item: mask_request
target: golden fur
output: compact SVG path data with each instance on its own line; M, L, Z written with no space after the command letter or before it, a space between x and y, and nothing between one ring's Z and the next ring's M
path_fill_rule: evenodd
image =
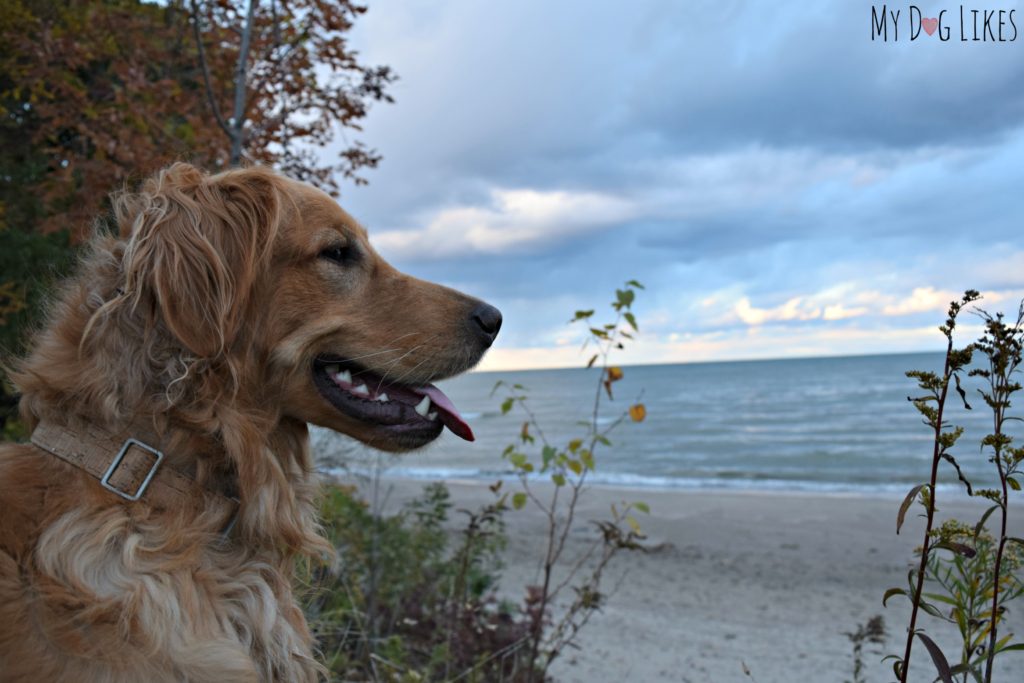
M168 465L189 473L203 485L240 498L239 520L228 539L219 536L225 521L202 506L198 494L167 510L119 499L84 472L28 444L0 446L0 680L116 682L201 681L312 681L321 676L305 621L291 591L292 566L300 557L331 556L334 551L318 533L314 510L316 487L306 423L317 423L387 450L405 450L436 436L408 438L337 411L313 386L310 369L316 357L331 353L354 359L381 375L421 384L466 370L485 350L464 323L479 301L395 271L372 250L361 227L324 193L259 167L208 176L185 164L176 164L148 180L139 192L113 198L119 235L97 237L13 377L22 394L22 414L30 429L43 419L63 424L90 423L114 430L142 422L161 435ZM343 265L321 256L332 244L358 256Z

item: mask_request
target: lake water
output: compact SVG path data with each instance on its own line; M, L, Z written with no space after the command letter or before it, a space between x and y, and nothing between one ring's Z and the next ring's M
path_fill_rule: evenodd
M941 371L943 355L931 353L872 356L625 367L625 377L614 385L615 401L603 400L600 423L607 426L640 396L648 411L644 423L625 422L609 435L613 445L596 451L596 470L589 476L592 483L637 487L882 492L902 492L928 478L932 452L931 432L906 397L919 394L915 382L903 374L910 369ZM448 433L423 451L397 457L377 455L330 431L314 430L314 444L323 465L364 473L383 466L387 475L427 479L448 478L491 480L510 474L500 452L517 437L525 415L517 410L503 416L499 408L503 394L489 395L498 379L527 386L530 405L550 443L563 446L586 431L576 423L591 416L599 370L562 369L550 370L474 373L440 384L475 430L477 440L469 444ZM966 432L953 452L976 484L992 484L987 454L980 454L978 440L991 429L991 414L975 390L977 380L965 382L974 411L966 411L955 396L948 401L947 415L953 423L965 426ZM943 463L941 480L951 486L956 479L951 467Z

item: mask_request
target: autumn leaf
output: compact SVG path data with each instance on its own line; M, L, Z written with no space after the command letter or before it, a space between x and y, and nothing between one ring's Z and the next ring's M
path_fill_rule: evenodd
M623 376L623 372L621 368L617 366L612 366L607 369L607 373L608 381L613 382L620 380Z
M630 407L628 411L631 419L635 422L642 422L646 416L646 409L644 404L639 403Z

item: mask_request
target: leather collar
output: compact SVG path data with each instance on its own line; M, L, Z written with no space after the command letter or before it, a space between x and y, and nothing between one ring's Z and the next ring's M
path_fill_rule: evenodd
M155 508L169 509L179 507L189 498L199 496L204 498L204 507L215 507L220 509L227 523L222 533L226 535L234 524L238 510L238 500L209 489L164 463L164 453L156 447L160 442L156 436L143 428L134 426L117 433L111 433L95 425L86 424L76 429L42 420L36 427L31 436L31 444L88 473L112 494L131 502L140 501Z

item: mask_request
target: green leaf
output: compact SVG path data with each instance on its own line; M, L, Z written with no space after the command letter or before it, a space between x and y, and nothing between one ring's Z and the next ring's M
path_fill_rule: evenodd
M987 509L978 522L975 527L974 534L975 542L977 539L984 527L986 521L993 512L1001 507L998 503Z
M568 448L570 452L575 453L579 449L582 444L582 439L573 439L568 443Z
M594 314L594 310L592 309L590 310L577 310L575 313L574 318L569 322L573 322L578 320L585 319L590 317Z
M554 473L551 478L555 485L560 487L565 485L566 480L563 474L559 473Z
M635 534L641 534L641 528L639 522L631 515L627 515L625 519L627 523Z
M512 408L514 404L514 397L509 397L502 402L501 407L501 411L503 415L508 413Z
M645 288L642 284L635 280L628 280L625 284L632 287L643 290Z
M589 360L586 366L587 368L591 368L597 360L599 356L599 354L594 354Z
M567 467L575 474L578 476L582 474L583 468L582 464L578 460L574 460L570 459L567 463Z
M922 600L919 604L920 609L932 616L940 619L945 618L941 611L933 605Z
M951 675L956 676L966 672L970 671L971 668L970 664L961 663L951 667L950 671Z
M1007 483L1013 490L1017 491L1021 491L1021 485L1015 478L1011 477L1006 478Z
M899 588L889 588L885 593L883 597L883 606L886 606L887 600L896 595L900 595L907 596L907 592L903 589Z
M1024 651L1024 643L1018 643L1006 646L1000 649L997 649L996 652L1015 651Z
M518 492L513 495L512 500L514 509L518 510L522 509L525 505L527 501L527 494L523 492Z
M941 650L927 635L920 631L915 634L923 642L932 658L933 662L940 677L944 683L954 683L948 662Z
M899 509L897 521L897 535L899 533L905 518L906 513L910 506L913 502L917 495L927 484L920 484L911 489L906 496Z
M543 468L546 469L550 465L551 461L555 459L557 452L555 448L550 446L544 446L542 450L542 456Z
M634 315L630 312L625 312L624 317L633 329L638 332L638 326Z
M580 453L580 459L581 461L587 469L591 470L595 469L595 465L592 452L587 449L583 449Z
M954 606L958 606L959 602L956 600L945 595L934 593L924 593L923 596L928 598L934 600L948 604Z
M635 502L633 505L636 509L646 514L650 514L650 508L648 504L644 502Z
M1005 636L997 641L994 647L995 652L997 653L1005 647L1009 641L1014 637L1012 633Z

